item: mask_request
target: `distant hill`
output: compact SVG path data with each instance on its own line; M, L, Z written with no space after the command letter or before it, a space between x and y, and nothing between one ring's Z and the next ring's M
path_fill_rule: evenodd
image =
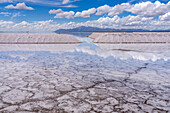
M82 26L80 27L79 27L71 29L61 29L54 31L55 33L60 34L69 34L82 37L89 36L91 33L96 32L170 32L170 30L151 30L135 29L118 29L104 28L90 27Z
M149 30L137 29L118 29L104 28L90 27L80 26L82 27L79 27L71 29L61 29L54 31L57 33L62 33L77 32L135 32L140 31L145 32L143 31L147 31Z

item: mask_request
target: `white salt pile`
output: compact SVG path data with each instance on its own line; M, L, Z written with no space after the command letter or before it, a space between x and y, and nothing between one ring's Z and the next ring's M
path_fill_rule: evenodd
M96 33L93 33L88 37L92 38L94 43L170 43L170 32L134 32L130 33L124 32L117 33L119 32L104 33L100 33L94 32Z
M169 43L165 44L160 43L156 44L149 43L148 45L148 43L144 44L144 43L139 44L133 43L135 44L128 44L130 43L126 44L110 44L100 43L95 44L101 48L101 49L106 50L113 50L128 51L136 51L151 52L158 52L169 51L170 49L170 45Z
M72 35L62 34L0 34L0 43L3 44L65 44L76 43L80 43L80 41L73 36Z
M75 50L73 49L75 48L79 45L77 44L0 44L0 51L49 51L53 53L60 52L67 52Z

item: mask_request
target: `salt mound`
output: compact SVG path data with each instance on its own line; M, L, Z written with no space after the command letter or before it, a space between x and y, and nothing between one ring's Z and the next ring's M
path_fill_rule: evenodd
M0 44L0 51L34 51L32 52L37 51L49 51L54 53L63 52L67 52L75 50L73 49L75 48L79 45L77 44Z
M80 43L80 41L73 36L72 35L62 34L0 34L0 43L3 44L65 44L69 43L67 44L74 43Z
M122 32L118 33L117 32L113 33L113 32L111 33L91 33L93 34L88 37L92 38L94 43L170 43L170 33L168 32L142 32L126 33Z
M149 43L148 45L148 43L144 44L145 43L141 44L111 44L97 43L96 45L100 47L101 49L106 50L111 50L126 51L136 51L151 52L158 52L169 51L170 49L170 44L153 44Z

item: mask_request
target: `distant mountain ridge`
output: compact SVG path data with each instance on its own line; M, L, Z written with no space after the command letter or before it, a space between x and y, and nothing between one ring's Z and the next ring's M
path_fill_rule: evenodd
M144 31L142 32L147 31L149 30L137 29L119 29L105 28L90 27L80 26L82 27L79 27L71 29L61 29L54 31L57 33L61 33L76 32L128 32L137 31L135 32L140 31Z
M170 32L170 30L151 30L135 29L119 29L105 28L89 27L83 26L81 26L76 28L70 29L61 29L54 31L55 33L60 34L69 34L77 36L82 37L88 36L94 32Z

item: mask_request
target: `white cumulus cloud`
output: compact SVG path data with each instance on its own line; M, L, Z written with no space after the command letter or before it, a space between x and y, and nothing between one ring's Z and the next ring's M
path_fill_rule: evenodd
M163 15L169 12L170 12L170 2L169 2L166 4L162 3L158 1L157 1L153 3L149 1L145 2L143 2L134 4L126 3L119 4L112 7L108 6L109 5L104 5L97 8L91 8L87 10L85 10L81 12L76 12L74 16L75 17L81 17L86 18L84 17L89 17L93 14L98 15L103 15L111 17L121 14L125 11L128 12L132 12L130 13L145 17L155 17ZM65 15L65 11L63 11L60 9L58 10L50 10L49 14L55 14L59 12L60 13L59 16L56 16L55 19L56 17L63 18L61 17L65 18L65 16L60 16L61 15ZM71 11L71 13L66 12L70 15L75 11ZM72 17L68 16L70 17L68 18L74 18Z
M14 23L11 21L6 21L0 20L0 29L1 31L5 30L5 31L10 29L11 27Z
M85 18L86 17L90 17L90 15L95 13L96 11L96 9L94 8L90 8L92 9L85 10L81 12L77 12L75 15L75 17L84 17Z
M167 13L159 17L160 20L163 21L170 21L170 12Z
M65 18L69 19L74 18L74 16L75 12L73 11L68 11L70 12L64 11L61 9L56 9L58 10L52 9L54 10L50 10L49 13L51 14L55 14L57 15L53 18Z
M149 17L154 17L162 15L166 13L170 12L170 2L169 2L166 4L162 3L158 1L157 1L153 3L149 1L145 1L147 2L136 3L136 4L123 3L119 5L120 4L113 6L115 7L111 7L107 5L101 6L97 8L97 12L96 15L100 15L107 14L109 16L113 16L118 15L124 12L125 11L142 16Z
M23 2L24 3L19 3L15 6L13 5L9 5L4 8L11 9L23 9L30 10L34 10L34 8L26 6L27 5Z
M55 14L62 13L65 12L61 10L63 9L58 9L56 10L54 9L49 11L50 14Z
M148 17L153 17L162 15L168 12L170 12L170 2L166 3L168 4L161 3L158 1L157 1L154 3L153 3L149 1L145 2L142 2L134 5L130 5L133 6L129 9L126 10L132 13Z
M57 15L53 18L65 18L69 19L74 18L74 16L75 12L71 11L67 12L64 12L56 14Z
M63 0L62 4L68 4L70 1L71 0Z
M101 6L97 8L97 12L96 15L101 15L109 12L111 8L110 6L106 5L102 6Z
M111 9L107 11L110 11L108 12L108 16L113 16L118 15L122 13L131 7L132 6L128 3L122 3L122 4L114 6L115 7L109 8Z

